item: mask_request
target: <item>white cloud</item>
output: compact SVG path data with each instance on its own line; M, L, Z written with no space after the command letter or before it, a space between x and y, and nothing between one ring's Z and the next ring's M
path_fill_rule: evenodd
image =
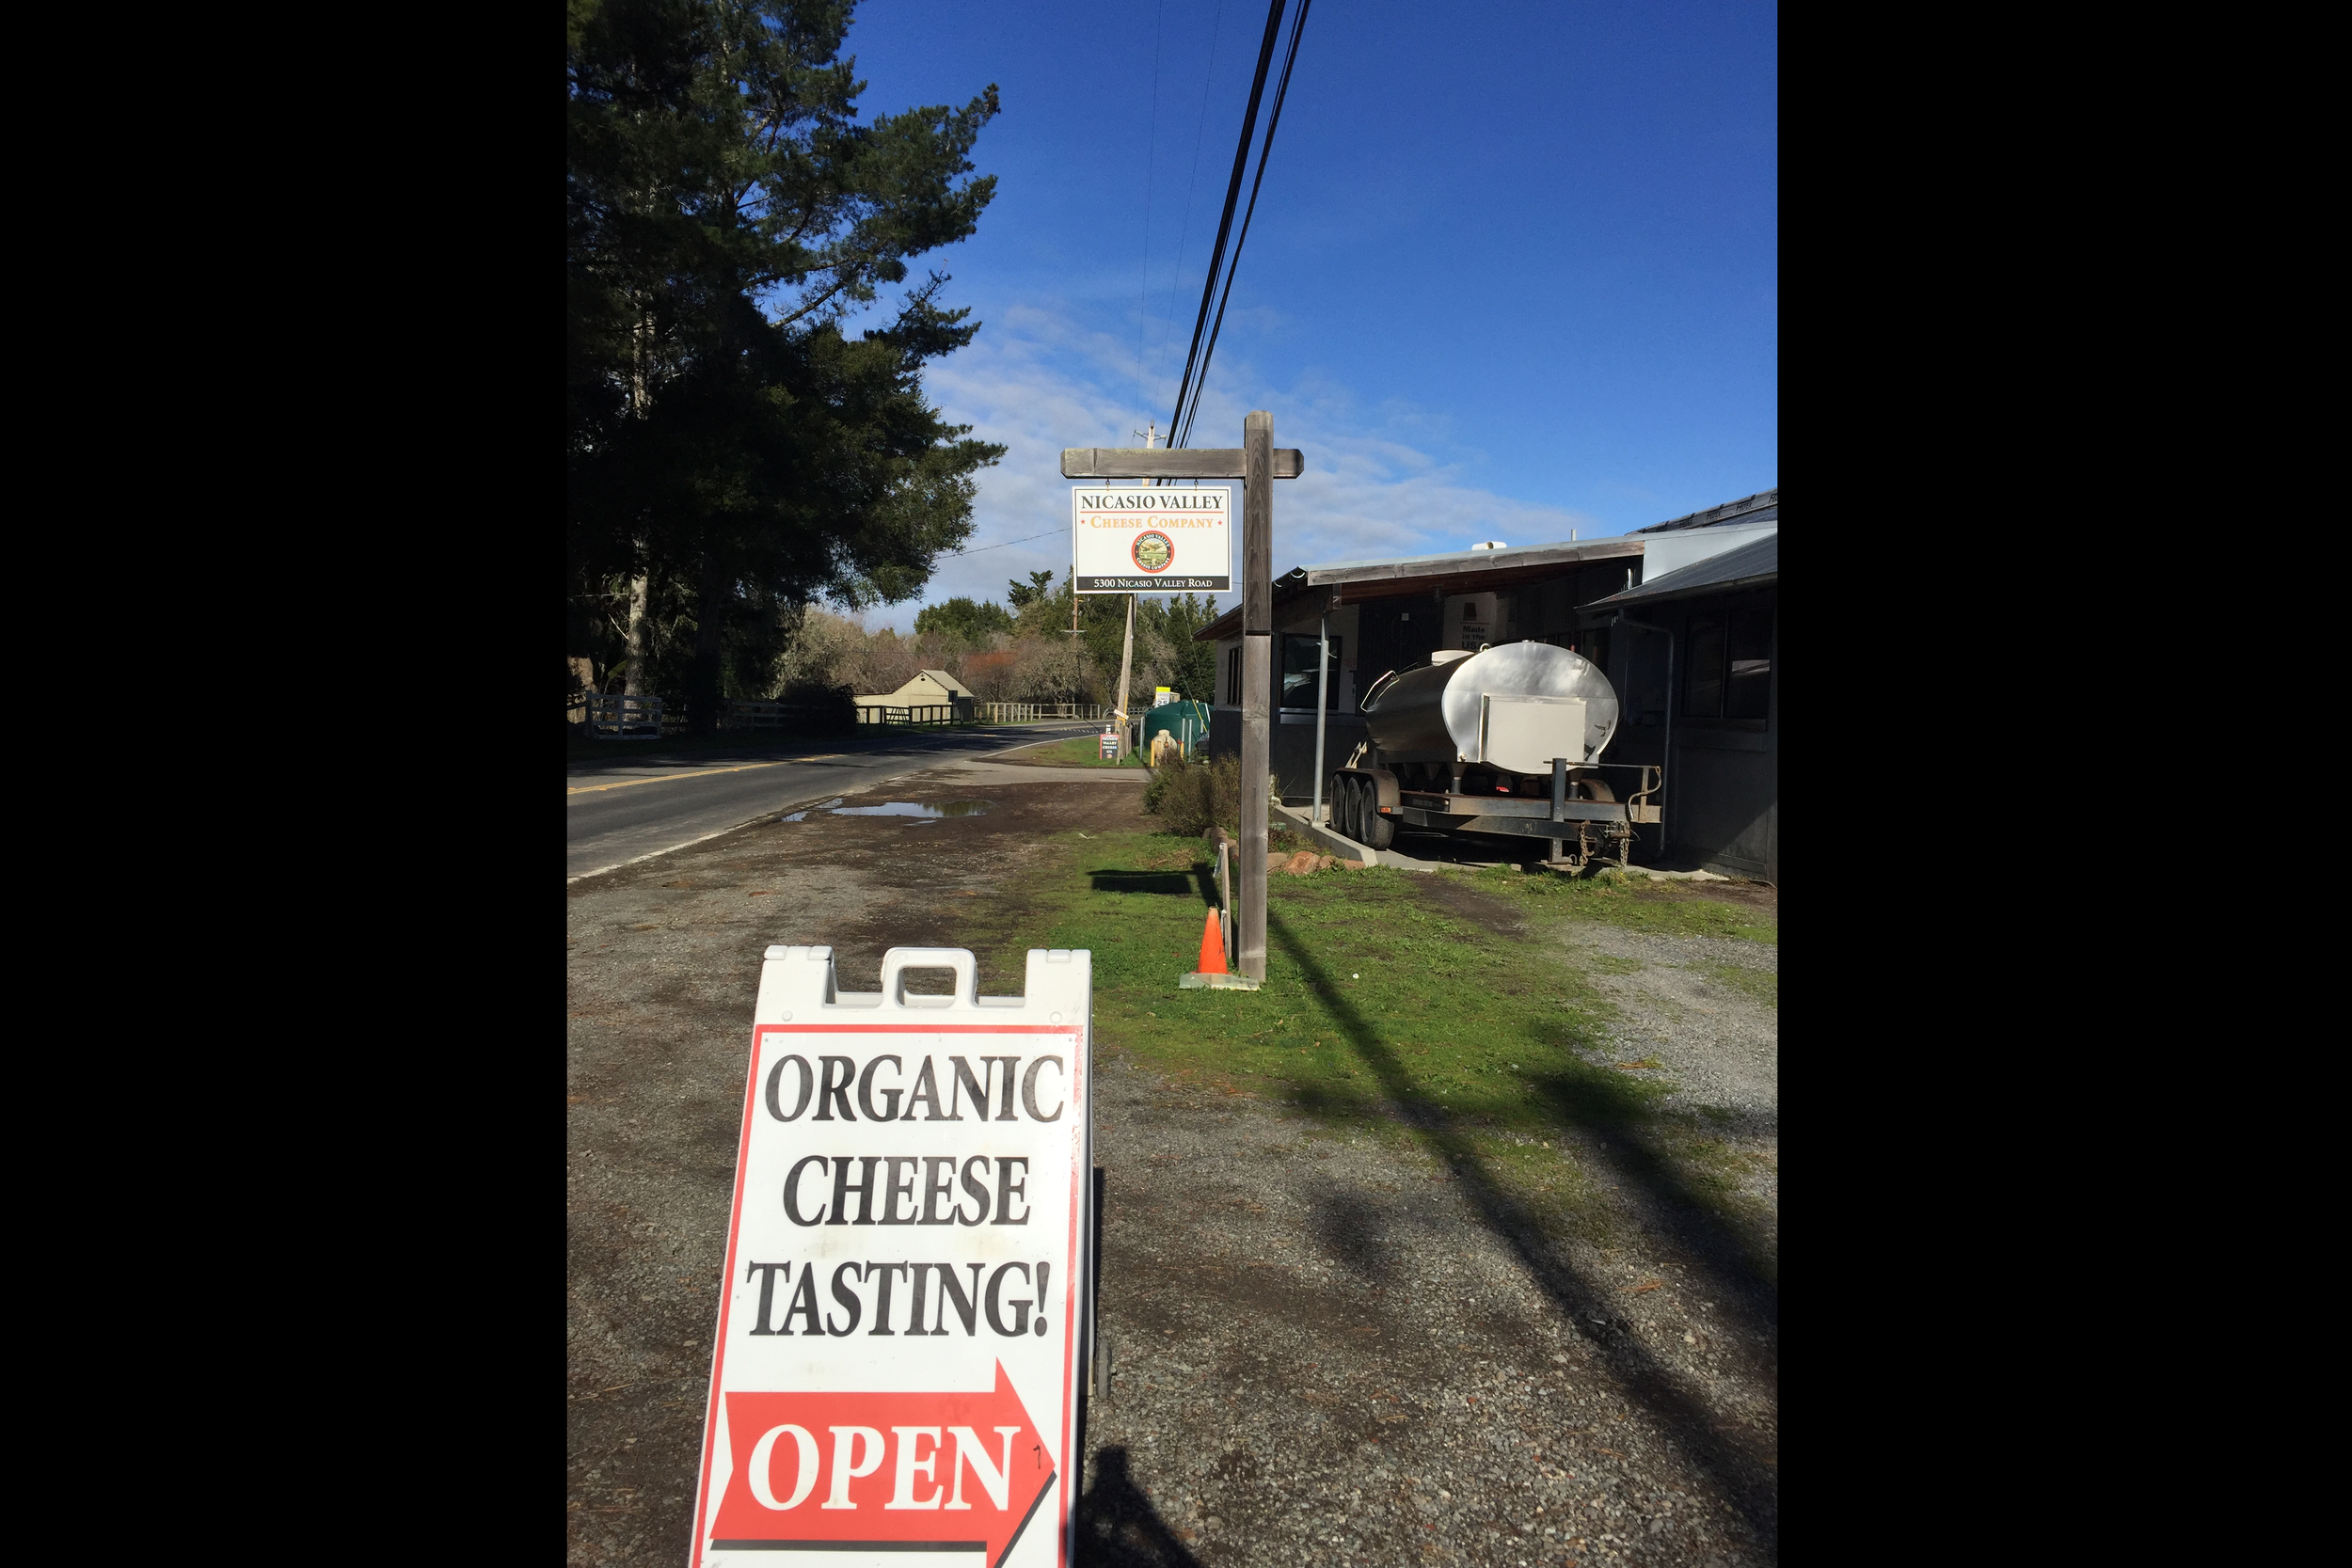
M1588 513L1502 498L1466 481L1463 460L1442 456L1449 420L1397 398L1367 410L1346 389L1319 378L1302 377L1286 389L1268 388L1246 360L1219 358L1199 418L1193 445L1239 444L1243 415L1252 406L1275 411L1277 445L1305 450L1308 472L1276 489L1274 567L1279 574L1299 564L1438 552L1490 539L1524 545L1599 535L1607 526ZM993 313L974 343L927 372L928 392L949 420L1009 449L1000 464L979 475L972 546L988 546L1042 532L1046 537L942 560L922 603L962 595L1001 600L1009 579L1068 567L1069 483L1059 473L1059 451L1068 446L1137 446L1134 343L1072 327L1051 309L1027 305ZM875 610L872 623L910 629L920 602ZM1249 391L1247 403L1228 390L1238 386Z

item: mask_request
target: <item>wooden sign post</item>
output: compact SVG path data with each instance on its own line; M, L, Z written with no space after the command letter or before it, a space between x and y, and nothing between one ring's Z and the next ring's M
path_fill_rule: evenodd
M1295 478L1304 471L1304 454L1297 449L1274 450L1271 412L1252 411L1245 419L1245 446L1239 449L1064 449L1060 469L1067 479L1242 479L1244 483L1243 665L1238 970L1248 979L1263 981L1266 958L1266 868L1272 690L1271 535L1271 480Z

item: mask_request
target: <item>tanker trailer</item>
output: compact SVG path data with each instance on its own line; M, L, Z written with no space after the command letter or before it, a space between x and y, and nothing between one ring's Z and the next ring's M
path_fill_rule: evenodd
M1548 844L1547 863L1580 869L1599 853L1626 864L1635 825L1661 821L1654 797L1663 783L1658 766L1608 764L1599 760L1619 723L1619 701L1604 673L1576 653L1539 642L1521 641L1470 652L1438 652L1430 664L1381 675L1359 704L1371 736L1328 781L1332 828L1373 848L1390 847L1398 827L1531 838Z

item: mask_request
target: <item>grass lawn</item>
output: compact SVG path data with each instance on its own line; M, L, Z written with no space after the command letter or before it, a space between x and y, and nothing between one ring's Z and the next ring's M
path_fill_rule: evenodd
M1685 887L1615 876L1572 879L1548 873L1531 875L1510 866L1495 866L1477 873L1477 886L1518 904L1532 919L1547 916L1592 920L1645 931L1737 939L1777 945L1777 918L1755 909L1719 901Z
M1039 744L996 756L993 761L1046 766L1093 767L1144 767L1140 756L1133 754L1118 762L1103 761L1099 753L1099 736L1090 735Z
M1033 878L996 902L998 926L981 932L984 990L1017 991L1027 947L1089 948L1092 954L1097 1049L1216 1087L1279 1100L1327 1124L1419 1143L1441 1166L1486 1182L1531 1219L1602 1241L1613 1227L1603 1187L1629 1177L1674 1199L1737 1216L1732 1189L1743 1158L1711 1136L1703 1117L1659 1111L1669 1087L1643 1065L1610 1061L1599 1028L1614 1010L1561 944L1540 939L1550 921L1581 918L1776 941L1771 916L1759 911L1509 873L1422 873L1383 868L1270 878L1267 978L1261 991L1179 990L1177 978L1193 968L1213 891L1213 857L1200 843L1150 832L1089 836L1057 834ZM1449 906L1448 892L1498 895L1524 912L1533 935L1514 941Z

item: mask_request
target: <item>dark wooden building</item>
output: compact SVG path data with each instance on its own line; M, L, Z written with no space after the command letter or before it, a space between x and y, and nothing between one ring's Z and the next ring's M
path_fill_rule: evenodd
M1356 698L1385 672L1426 664L1434 652L1534 640L1573 649L1607 670L1625 707L1610 762L1668 762L1662 847L1646 829L1641 855L1776 881L1776 489L1615 538L1298 567L1275 581L1271 765L1285 802L1303 803L1314 795L1318 629L1327 629L1332 648L1322 769L1337 768L1368 735ZM1210 737L1212 754L1239 753L1240 613L1237 608L1198 634L1217 646L1219 673ZM1735 556L1740 575L1724 578L1705 568Z
M1775 529L1583 606L1579 617L1597 633L1610 637L1615 654L1608 668L1625 710L1608 759L1627 763L1668 761L1663 827L1668 860L1777 884L1778 584Z

